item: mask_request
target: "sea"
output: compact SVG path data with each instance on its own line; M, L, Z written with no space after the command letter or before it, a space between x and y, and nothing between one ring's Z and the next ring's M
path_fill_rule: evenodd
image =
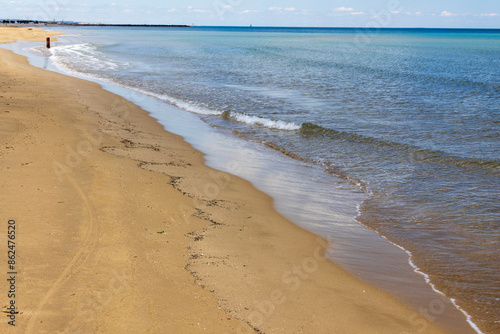
M328 256L354 275L407 301L430 321L436 321L455 333L500 333L500 30L472 29L385 29L242 27L195 27L181 28L139 27L58 27L53 29L66 33L48 51L40 44L23 44L23 51L38 59L39 66L92 80L140 105L165 126L166 130L180 134L195 147L205 153L208 165L244 177L274 198L276 208L295 223L330 240L331 246ZM416 323L415 332L425 332L425 328ZM230 168L236 159L240 168ZM427 299L412 302L427 294Z

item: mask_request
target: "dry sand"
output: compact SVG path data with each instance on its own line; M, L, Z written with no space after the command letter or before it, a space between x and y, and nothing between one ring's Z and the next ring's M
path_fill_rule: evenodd
M203 155L177 136L169 133L143 110L124 99L104 90L97 84L32 67L23 57L0 48L0 264L0 302L4 313L13 298L17 309L15 327L9 325L7 313L0 320L0 333L365 333L442 333L438 329L393 297L354 278L341 268L322 257L326 244L324 240L293 225L274 210L271 198L257 190L246 180L205 167ZM8 299L7 230L9 218L16 221L16 297ZM23 28L0 28L0 43L19 39L45 41L48 32Z

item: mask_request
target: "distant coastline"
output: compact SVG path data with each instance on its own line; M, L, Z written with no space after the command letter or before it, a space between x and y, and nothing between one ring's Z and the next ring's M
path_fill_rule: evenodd
M27 20L5 19L0 20L0 25L7 26L18 26L35 25L47 27L48 26L76 26L80 27L84 26L107 27L171 27L175 28L184 27L191 27L195 25L178 25L156 24L116 24L94 23L75 22L71 21L70 22L60 21L49 21Z

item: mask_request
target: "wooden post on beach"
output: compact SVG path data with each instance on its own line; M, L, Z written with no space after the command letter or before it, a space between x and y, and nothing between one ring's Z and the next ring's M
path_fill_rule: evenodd
M50 37L47 37L46 40L46 46L49 50L50 48Z

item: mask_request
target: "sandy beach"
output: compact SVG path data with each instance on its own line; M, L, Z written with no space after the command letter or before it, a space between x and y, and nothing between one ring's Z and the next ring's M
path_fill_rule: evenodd
M386 293L361 282L322 256L327 246L326 241L292 224L274 210L272 199L241 178L205 167L203 155L177 136L169 133L143 110L123 98L106 91L97 84L32 67L25 58L0 48L0 143L1 199L0 203L2 259L0 298L3 314L0 323L1 333L398 333L444 333L416 312ZM1 27L0 43L27 40L44 42L52 33L37 29ZM15 222L15 297L9 298L8 237L9 222ZM11 326L8 308L13 299L16 307L15 326Z

